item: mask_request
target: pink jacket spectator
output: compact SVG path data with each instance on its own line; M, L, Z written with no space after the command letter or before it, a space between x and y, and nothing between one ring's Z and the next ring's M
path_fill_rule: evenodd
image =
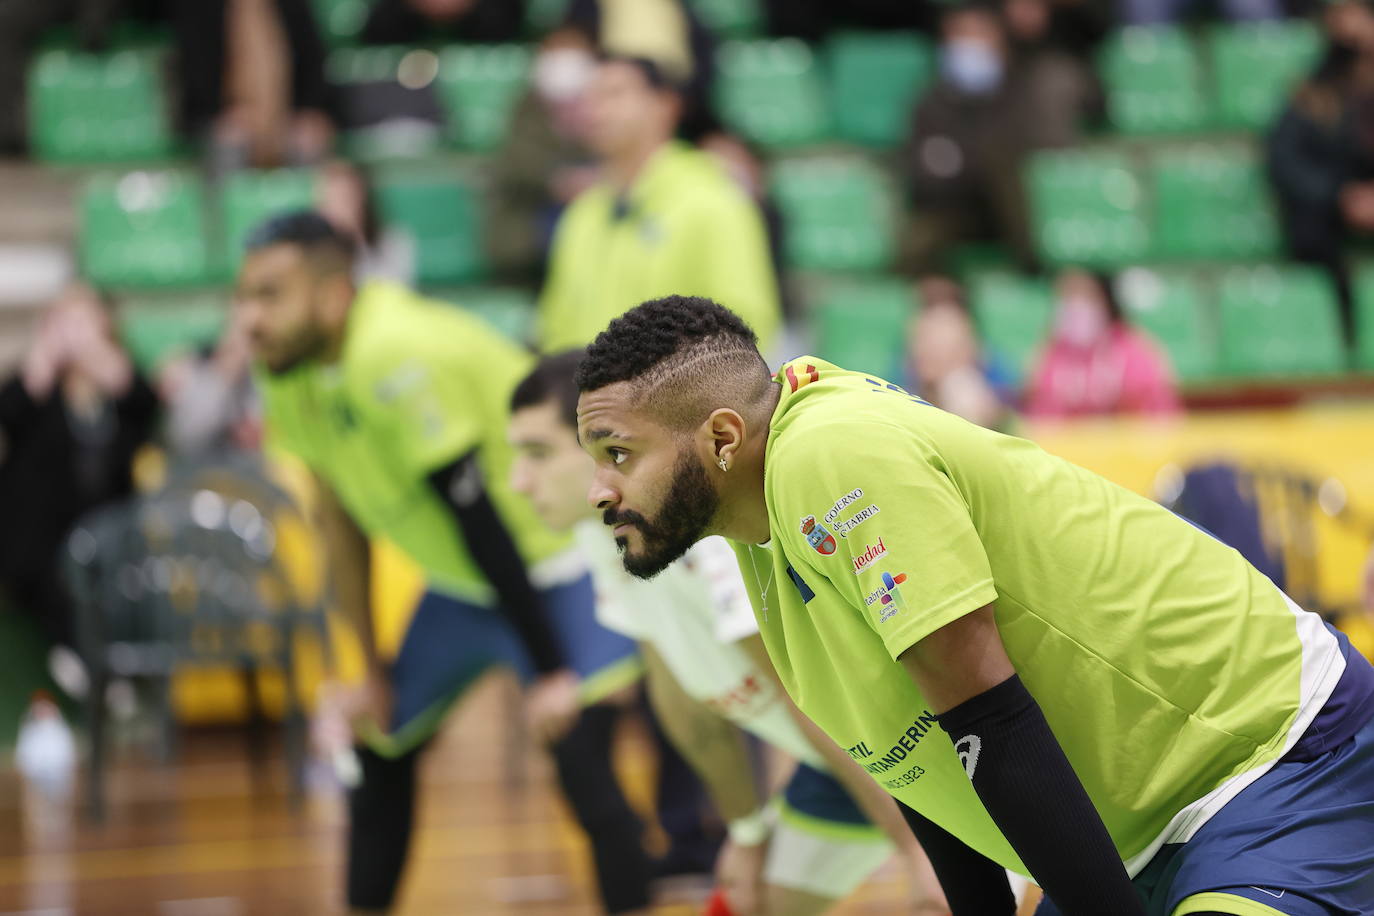
M1099 344L1084 348L1052 337L1039 357L1029 389L1027 411L1034 418L1057 418L1124 413L1151 414L1172 414L1182 409L1169 360L1148 337L1127 325L1117 322Z

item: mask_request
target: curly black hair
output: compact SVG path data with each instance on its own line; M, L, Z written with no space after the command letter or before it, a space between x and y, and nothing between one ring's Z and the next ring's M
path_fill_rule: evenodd
M595 390L617 382L638 379L669 358L688 349L703 348L718 352L735 351L757 351L757 336L745 322L727 308L706 297L671 295L642 303L611 322L592 343L576 374L576 381L579 391Z

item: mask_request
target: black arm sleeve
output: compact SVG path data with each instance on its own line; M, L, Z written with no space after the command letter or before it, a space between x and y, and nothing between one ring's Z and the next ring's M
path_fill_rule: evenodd
M541 601L528 577L523 560L489 496L474 451L429 475L429 481L453 512L462 535L475 562L496 591L501 606L527 648L539 673L548 673L563 667L561 655L540 613Z
M952 738L979 797L991 817L1036 880L1064 916L1144 916L1145 910L1106 828L1038 706L1016 674L1004 682L937 716L941 725Z
M900 803L899 808L920 845L930 860L954 916L1012 916L1016 908L1016 901L1002 867L971 848L936 824Z
M0 387L0 430L7 436L12 438L20 435L36 416L38 412L37 406L27 392L19 375L17 373Z

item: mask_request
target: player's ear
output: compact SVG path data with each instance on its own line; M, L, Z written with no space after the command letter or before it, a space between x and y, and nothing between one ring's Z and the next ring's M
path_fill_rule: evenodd
M711 413L698 430L698 444L704 460L708 463L728 472L729 467L734 463L743 445L746 432L746 424L742 416L731 408L718 408Z
M351 277L345 272L333 272L320 279L321 289L320 305L323 313L320 317L332 326L340 327L345 323L355 292Z

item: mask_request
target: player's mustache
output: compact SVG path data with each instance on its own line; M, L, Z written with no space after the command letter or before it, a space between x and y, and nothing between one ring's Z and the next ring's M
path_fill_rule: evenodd
M618 510L609 508L603 512L603 523L608 527L614 527L618 525L625 524L639 528L646 533L652 532L655 526L641 514L632 510Z

